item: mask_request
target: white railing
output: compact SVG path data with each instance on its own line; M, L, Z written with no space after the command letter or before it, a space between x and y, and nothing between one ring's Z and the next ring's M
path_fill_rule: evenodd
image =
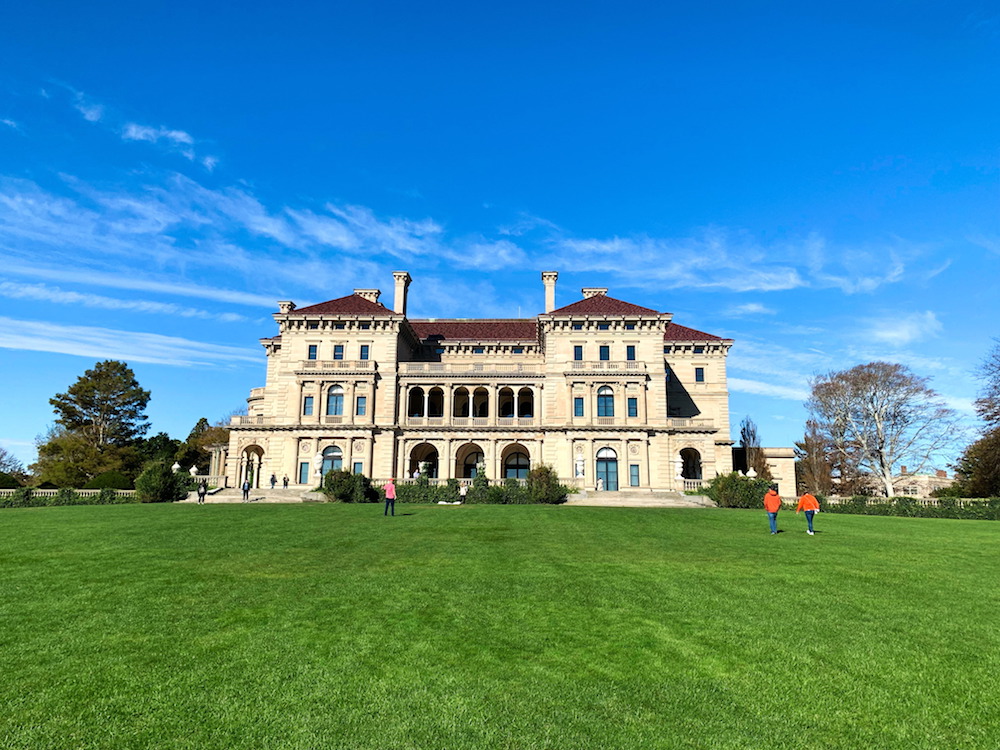
M683 489L686 491L690 491L703 489L704 483L702 479L683 479Z
M354 370L371 371L375 369L375 360L308 360L302 361L300 369L305 370Z
M243 426L266 425L274 424L273 418L269 416L257 415L239 415L231 417L231 426Z
M522 374L535 375L540 372L536 366L519 363L472 363L408 362L401 364L401 369L404 374L428 373L439 374L445 373L454 374L472 374L495 373Z
M58 489L39 489L31 488L31 495L34 497L54 497L61 491ZM99 495L101 491L100 489L73 489L72 491L80 497L91 497ZM136 490L115 489L114 493L124 496L131 496L135 495ZM17 490L15 489L0 489L0 497L11 497Z
M671 417L667 419L667 427L707 428L711 428L715 426L713 420L707 419L679 418Z
M645 362L635 361L603 361L570 361L571 370L578 371L646 371L646 366Z
M615 417L594 417L594 423L598 425L606 426L610 426L615 424Z

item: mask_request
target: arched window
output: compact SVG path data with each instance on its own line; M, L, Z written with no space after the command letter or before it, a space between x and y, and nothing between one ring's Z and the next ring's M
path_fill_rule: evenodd
M530 388L522 388L518 393L518 416L522 418L531 418L534 414L534 395Z
M343 469L343 459L342 450L337 446L330 446L323 450L322 474L324 476L330 471Z
M529 459L526 453L520 452L514 452L507 456L505 463L505 478L515 478L522 479L527 478L530 467Z
M498 406L498 416L502 418L510 418L515 416L515 409L514 394L512 388L503 388L499 391Z
M478 471L478 466L484 462L484 454L481 452L471 452L465 456L463 463L462 477L467 478L476 478Z
M598 389L597 396L597 417L614 417L614 398L613 391L609 386L604 386Z
M330 416L338 416L343 415L344 403L344 390L342 386L338 385L333 385L328 392L326 414Z

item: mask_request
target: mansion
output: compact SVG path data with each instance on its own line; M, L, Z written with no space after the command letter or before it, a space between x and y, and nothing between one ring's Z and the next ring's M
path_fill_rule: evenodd
M717 474L733 471L725 358L734 341L675 324L671 315L609 297L605 288L583 288L581 300L556 308L556 272L542 272L546 311L530 319L412 319L406 316L411 275L396 271L392 309L381 304L378 289L356 289L351 295L298 309L291 301L278 302L277 335L261 340L267 359L265 386L251 389L247 415L232 417L229 447L220 457L228 485L264 487L272 474L298 488L316 487L325 471L343 468L381 481L423 473L436 480L468 479L483 471L488 479L522 478L537 464L551 465L564 483L590 489L647 491L695 489Z

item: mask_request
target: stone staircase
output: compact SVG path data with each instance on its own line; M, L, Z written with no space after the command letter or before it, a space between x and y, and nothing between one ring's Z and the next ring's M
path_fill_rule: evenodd
M645 508L715 508L715 504L707 497L702 495L687 495L675 491L637 490L602 491L586 490L569 496L566 505L581 506L628 507Z
M298 503L317 500L322 498L313 497L318 493L307 493L299 489L282 489L280 487L273 490L266 488L252 489L249 494L249 503ZM243 503L242 492L239 488L227 488L208 493L205 504L234 503ZM187 498L180 502L189 503L197 503L197 492L190 492Z

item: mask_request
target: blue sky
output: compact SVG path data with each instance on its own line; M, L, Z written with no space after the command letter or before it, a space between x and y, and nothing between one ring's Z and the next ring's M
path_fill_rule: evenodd
M1000 11L986 2L691 3L623 2L389 3L69 3L40 0L5 9L0 40L0 443L28 463L35 439L54 419L48 401L100 358L124 358L151 393L152 428L183 439L200 416L215 420L243 405L248 389L264 383L264 355L256 340L273 334L276 299L310 304L376 286L391 300L391 271L410 270L413 317L514 317L542 311L541 270L559 270L557 305L577 300L582 286L608 286L612 296L674 314L676 322L737 340L729 359L733 429L750 414L766 445L788 445L801 437L810 376L878 359L904 362L971 418L975 368L998 335L1000 259Z

